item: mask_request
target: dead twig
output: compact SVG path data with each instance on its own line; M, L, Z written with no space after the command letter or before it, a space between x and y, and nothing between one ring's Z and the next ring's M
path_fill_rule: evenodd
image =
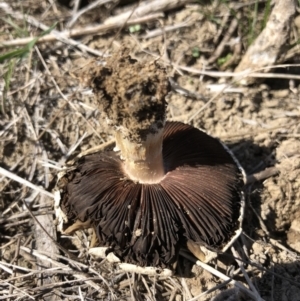
M74 14L73 15L70 21L68 22L66 27L69 28L71 28L75 23L78 19L78 18L87 12L97 7L111 2L115 3L117 1L115 0L99 0L92 2L87 6L83 8Z
M222 288L228 284L229 284L231 280L229 280L231 279L227 280L221 283L210 289L209 289L202 293L188 300L190 301L194 301L201 300L201 297L205 296L217 290Z
M114 24L118 22L122 23L127 20L130 22L132 18L133 19L150 14L162 12L174 9L194 1L188 0L153 0L155 1L151 1L140 4L134 11L132 14L132 11L127 11L117 16L111 17L105 20L104 24Z
M79 112L78 111L74 105L63 93L55 80L50 71L39 50L37 46L35 46L35 49L46 71L49 76L50 74L50 78L58 92L61 96L70 106L77 114L81 116L90 127L97 137L98 137L104 142L103 138L102 138L90 123L83 115Z
M264 170L257 173L252 174L248 176L247 175L246 185L249 185L255 182L261 181L271 177L275 175L279 174L280 170L276 167L269 167Z
M41 193L48 196L49 197L54 198L54 194L51 194L53 193L47 191L41 187L34 184L16 175L1 167L0 168L0 174L13 180L17 182Z
M255 295L255 300L260 301L258 300L263 300L260 296L258 292L253 284L250 279L245 269L238 253L234 247L231 247L231 250L244 276L248 284L251 289L251 290Z
M229 41L232 35L236 29L239 23L239 18L240 20L241 15L239 12L236 17L232 19L232 20L227 31L222 40L219 44L215 51L208 60L208 63L211 64L213 63L219 58L223 51L225 47Z
M165 33L173 31L179 29L191 26L193 25L192 22L186 21L188 22L177 23L179 24L174 25L166 26L162 28L154 29L156 30L149 31L144 35L143 36L144 39L148 39L156 37L164 34Z
M255 300L258 300L263 301L263 299L257 299L257 297L255 293L254 293L243 285L243 284L227 276L208 265L200 261L197 261L196 264L204 269L209 272L216 276L225 281L231 281L228 283L232 283L235 287L248 294L248 296Z
M53 215L50 213L42 215L36 215L37 222L35 222L34 233L36 241L36 247L38 251L48 252L53 259L59 253L59 249L56 242L57 239L55 225L54 227ZM49 284L58 280L53 277L52 279L48 277L43 278L41 274L40 285ZM48 203L52 204L52 199L47 198L41 195L40 200L40 205L44 205ZM53 264L48 263L38 259L37 261L39 267L47 267L51 268ZM48 235L44 235L46 231Z
M90 271L96 276L90 277L86 277L88 276L75 270L73 276L79 280L75 280L77 281L87 281L87 285L88 284L92 287L97 290L101 290L101 287L92 281L92 280L96 278L99 280L103 281L104 284L111 290L111 289L107 281L98 273L92 269L90 269L85 265L73 260L69 258L67 260L75 266L78 266L85 267L85 269ZM68 266L57 261L56 258L66 258L59 255L55 256L55 258L49 257L47 252L39 252L36 250L24 247L20 248L27 253L32 255L44 261L45 262L51 263L51 264L64 270L72 270L72 268L68 267ZM50 284L50 288L52 285L54 284Z
M38 39L37 43L43 43L58 40L64 43L77 47L84 52L88 52L97 56L102 56L104 54L70 38L81 36L90 35L98 34L97 35L122 27L123 23L121 21L117 21L113 24L103 24L95 26L88 26L88 27L70 30L61 31L54 30L49 34L43 36ZM26 38L22 38L16 39L9 41L2 41L0 44L0 49L6 47L22 46L26 45L32 41L35 37L30 37ZM162 13L157 13L130 20L127 23L128 26L148 22L162 17ZM33 17L27 16L27 22L45 31L49 29L49 27L41 23ZM7 8L7 4L0 3L0 8L2 8L6 13L11 15L16 18L24 18L23 14L18 14Z
M295 74L273 73L264 73L256 72L256 71L268 69L282 68L293 67L299 67L300 65L298 64L286 64L282 65L276 65L265 67L263 67L253 71L248 70L239 72L217 71L210 71L202 70L190 67L182 66L177 66L177 68L191 73L210 76L211 77L219 78L224 77L231 77L235 78L236 82L238 82L244 78L268 78L289 79L293 79L300 80L300 75Z
M101 56L102 53L87 46L78 41L76 41L70 38L71 36L56 30L52 30L50 34L44 36L38 39L38 42L44 41L48 37L53 37L52 41L53 40L58 40L64 43L77 47L84 52L88 52L97 56ZM25 45L31 42L35 37L28 37L30 38L18 39L22 41L14 40L0 43L0 48L5 47L18 46ZM15 11L6 3L0 3L0 8L7 14L12 16L17 19L24 20L24 14ZM33 17L28 15L26 17L26 21L30 24L45 31L49 30L50 28L49 26L45 25Z

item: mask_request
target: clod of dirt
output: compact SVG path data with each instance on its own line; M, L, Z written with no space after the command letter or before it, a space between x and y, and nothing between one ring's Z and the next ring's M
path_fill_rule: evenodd
M277 178L271 178L265 181L264 184L266 191L262 196L263 201L262 204L262 215L266 222L269 229L276 232L284 232L290 228L288 235L288 242L292 248L299 251L299 247L295 247L297 242L293 238L299 237L299 234L295 236L294 230L295 226L294 221L300 219L300 189L299 191L300 183L300 162L299 158L300 154L300 141L295 139L291 139L282 142L278 147L276 151L276 159L279 164L276 165L280 173ZM294 224L294 228L290 226ZM298 228L298 234L300 231Z
M151 133L155 133L159 129L163 127L165 118L165 111L166 103L165 98L170 91L170 87L165 70L157 61L144 63L138 61L130 57L129 50L125 48L112 56L107 62L105 66L100 65L88 66L88 72L84 71L83 76L92 88L98 102L100 111L106 113L109 123L115 127L123 127L129 130L128 134L128 138L139 142L139 139L144 139L149 133L149 128Z
M295 251L300 252L300 221L298 220L293 220L290 228L287 234L287 241L291 248L293 248Z

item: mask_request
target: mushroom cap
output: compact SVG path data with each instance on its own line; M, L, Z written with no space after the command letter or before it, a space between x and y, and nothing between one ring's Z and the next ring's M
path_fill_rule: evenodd
M176 260L180 249L189 240L201 245L205 245L219 250L228 244L241 226L241 217L243 198L243 172L236 161L219 140L194 127L178 122L167 122L164 129L163 142L163 156L165 175L160 183L150 184L143 184L134 182L126 177L122 167L123 163L118 154L112 151L107 151L86 156L79 159L75 166L59 181L66 184L62 185L61 208L71 222L78 220L82 222L90 220L95 228L101 246L109 246L116 256L125 262L151 266L171 267Z

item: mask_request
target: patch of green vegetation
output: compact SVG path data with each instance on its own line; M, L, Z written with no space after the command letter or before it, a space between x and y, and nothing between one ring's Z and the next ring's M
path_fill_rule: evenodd
M213 0L209 1L205 0L198 0L198 1L201 6L200 12L203 14L206 19L218 25L221 25L222 20L221 22L222 17L219 17L217 12L218 10L218 8L221 4L226 6L232 16L236 17L237 13L230 5L230 3L233 1L227 0L220 0L218 1L218 5L213 5L214 9L212 11L211 8L212 7L206 8L207 4L212 5L214 1Z
M4 89L5 92L8 91L11 79L15 64L15 60L10 60L8 63L6 72L5 72L3 77L4 79L5 84Z
M3 75L4 83L5 83L3 91L3 100L1 104L0 105L0 113L5 113L5 105L4 100L7 99L7 92L8 94L10 84L14 69L16 60L15 59L11 59L6 66L5 71Z
M195 58L199 58L201 53L199 48L197 47L193 47L192 50L192 56Z
M263 4L260 0L256 0L253 4L246 5L239 10L243 10L243 14L244 18L238 20L241 31L243 35L246 39L246 44L247 46L251 45L256 38L264 28L265 28L271 12L271 0L266 0ZM233 2L229 0L219 0L217 7L216 5L212 11L210 4L214 1L198 0L199 4L201 4L201 8L200 12L204 15L206 19L219 25L221 24L221 19L218 15L218 8L221 5L225 5L228 9L230 14L233 18L237 18L237 12L230 4ZM297 1L300 3L300 0Z
M245 31L247 34L247 42L248 46L251 45L256 38L264 28L265 28L271 12L271 0L266 1L262 12L259 8L259 0L256 0L256 1L253 6L253 10L250 9L249 15L248 18L248 29L247 27ZM262 16L261 20L259 17Z
M271 12L271 0L268 0L266 3L266 5L264 10L264 14L262 24L262 29L264 29L265 28Z
M256 37L256 27L258 15L258 1L256 1L254 5L253 10L250 10L248 17L248 29L245 30L248 31L247 38L247 44L250 45L252 44Z
M23 27L23 28L18 25L15 23L14 23L12 19L8 17L9 18L1 18L4 22L10 25L14 30L14 34L19 37L24 37L29 36L29 35L27 28L25 23Z
M0 63L2 63L7 60L14 59L12 58L17 58L21 59L29 53L35 45L38 40L45 35L51 32L52 30L56 25L57 24L54 24L47 30L43 32L42 33L42 34L37 37L32 39L32 41L31 41L23 47L10 51L1 55L0 56Z
M300 37L298 40L289 46L289 49L294 48L292 47L296 47L295 46L300 44ZM300 0L299 0L299 1L300 1Z
M194 85L195 83L195 79L191 77L189 77L188 80L188 82L190 85Z
M136 24L136 25L129 26L129 32L131 33L135 33L140 31L141 29L141 25L140 24Z
M230 53L229 53L224 57L222 57L218 58L217 63L219 66L223 65L225 63L230 59L232 58L232 54Z

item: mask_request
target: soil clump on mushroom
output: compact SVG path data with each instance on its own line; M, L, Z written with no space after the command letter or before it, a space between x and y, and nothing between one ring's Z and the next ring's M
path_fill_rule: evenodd
M106 66L88 65L88 73L83 70L83 77L88 85L92 88L98 103L100 112L105 112L111 126L123 127L129 129L131 135L130 139L139 139L148 134L152 124L158 124L159 129L163 127L162 121L165 119L166 96L170 89L165 69L157 62L146 64L130 57L129 53L129 49L124 48L107 60Z

